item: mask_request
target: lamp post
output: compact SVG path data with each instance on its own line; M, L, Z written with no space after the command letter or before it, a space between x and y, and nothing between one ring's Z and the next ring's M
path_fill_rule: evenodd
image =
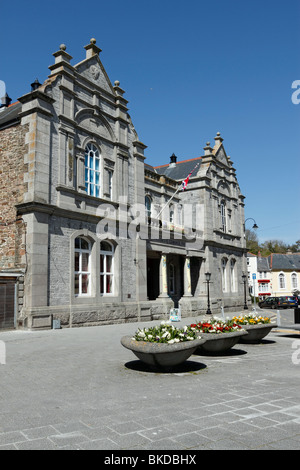
M211 279L211 274L210 272L206 272L205 275L207 286L207 309L206 314L211 314L210 305L209 287L210 277Z
M247 218L244 223L244 233L245 231L245 225L248 220L252 220L254 223L252 229L257 229L259 228L254 219L252 218Z
M244 274L243 273L242 277L244 285L244 310L247 310L248 308L246 300L246 280L247 276Z

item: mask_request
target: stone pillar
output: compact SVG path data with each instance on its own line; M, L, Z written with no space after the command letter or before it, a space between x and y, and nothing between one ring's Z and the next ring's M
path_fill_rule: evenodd
M184 297L190 297L192 296L191 289L191 276L190 261L190 257L188 256L187 255L185 259L184 270Z
M168 297L168 292L167 273L167 255L163 253L162 252L160 263L160 293L159 297Z

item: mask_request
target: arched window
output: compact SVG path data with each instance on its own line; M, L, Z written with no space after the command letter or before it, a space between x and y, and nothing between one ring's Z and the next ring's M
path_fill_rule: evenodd
M90 293L90 278L91 272L90 268L91 248L91 243L86 239L82 237L77 237L75 240L75 246L74 253L75 257L74 262L74 291L76 296L89 295Z
M170 224L174 224L174 206L175 205L171 204L169 210L169 220Z
M222 288L223 292L226 292L227 290L227 259L223 258L222 261L221 266L222 284Z
M284 273L280 273L278 277L279 279L279 288L281 289L285 289L286 285L285 279L285 275Z
M145 205L146 215L146 219L152 218L151 217L151 201L152 203L150 196L145 196Z
M296 289L298 288L298 284L297 273L293 272L291 275L291 286L292 290Z
M221 228L223 232L226 232L226 205L224 200L222 200L221 203L220 207L221 211Z
M235 271L235 267L236 263L234 259L231 259L230 264L230 277L231 287L231 291L234 292L236 291L236 282Z
M100 156L99 151L95 145L91 143L88 143L85 149L85 187L87 194L91 196L100 197Z
M100 295L113 295L113 278L114 274L113 269L114 251L114 247L110 242L106 241L102 241L100 248Z

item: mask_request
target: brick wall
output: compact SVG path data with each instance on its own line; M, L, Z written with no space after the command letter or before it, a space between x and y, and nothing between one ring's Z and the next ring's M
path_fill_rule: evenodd
M23 202L23 195L26 190L26 185L24 182L24 174L27 170L27 165L24 164L24 155L26 151L25 136L27 130L26 126L16 125L0 131L0 271L8 269L19 269L25 267L25 226L21 217L18 217L15 205L19 203Z

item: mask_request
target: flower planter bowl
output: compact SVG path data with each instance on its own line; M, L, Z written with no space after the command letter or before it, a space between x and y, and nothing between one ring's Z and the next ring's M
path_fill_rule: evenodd
M239 342L242 343L259 343L264 337L268 335L270 331L274 328L277 328L277 324L274 324L269 323L265 324L247 325L242 325L242 327L246 330L248 334L245 336L241 337Z
M239 331L219 333L201 333L201 337L207 340L205 343L199 346L197 352L202 353L200 352L217 353L222 353L229 350L241 340L241 337L244 337L248 335L247 331L243 330L239 330Z
M182 363L190 357L196 350L199 346L205 343L206 339L202 338L193 340L170 344L166 343L160 343L140 341L133 340L131 336L123 336L121 339L121 344L126 348L132 351L140 360L148 365L156 368L165 369L171 368Z

